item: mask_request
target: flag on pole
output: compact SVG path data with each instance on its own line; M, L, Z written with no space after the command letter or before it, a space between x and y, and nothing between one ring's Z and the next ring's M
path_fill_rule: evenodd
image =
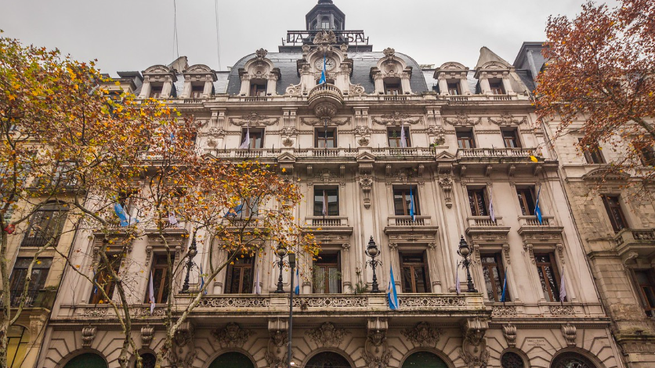
M506 302L507 290L507 276L508 278L507 272L505 272L503 285L501 297L500 302Z
M117 202L114 205L114 210L120 221L120 225L121 227L125 227L129 225L130 223L121 204Z
M328 215L328 199L327 192L324 188L323 193L322 214L323 216L324 217Z
M495 222L495 213L493 205L492 192L490 187L488 188L489 206L489 215L492 222Z
M97 284L98 280L96 278L96 272L94 268L93 273L94 288L92 293L95 294L99 291L98 290Z
M456 269L456 276L455 280L456 286L456 292L458 296L461 292L461 288L460 284L459 273L460 264L458 261Z
M389 306L391 310L397 310L399 306L398 299L395 282L392 265L390 268L390 277L389 286L387 292Z
M236 206L234 207L229 210L224 217L224 218L231 217L236 217L236 216L241 214L243 207L243 203Z
M239 149L248 149L250 146L250 142L249 127L247 127L247 129L246 134L242 143L239 147Z
M560 293L559 291L560 302L562 302L562 303L566 301L567 294L566 289L565 279L564 276L564 272L562 272L561 280L560 285Z
M413 191L411 186L410 188L410 204L409 213L412 220L413 221L415 221L415 213L414 206Z
M401 129L400 144L401 148L406 148L407 146L406 137L405 133L404 126L401 125Z
M155 308L155 295L154 291L153 274L152 269L151 271L149 285L149 293L150 307L150 311L151 315L152 315Z
M205 284L204 275L202 267L202 264L200 264L199 270L201 279L200 288L201 291L203 289ZM207 290L204 290L203 293L203 295L205 295L207 294Z
M539 223L540 224L542 224L542 215L541 210L539 205L540 197L541 185L538 190L537 197L536 201L535 206L534 212L536 216Z
M261 295L261 291L260 276L260 267L257 268L257 273L255 287L255 294L260 295Z
M326 56L324 53L324 59L323 68L319 82L319 85L322 84L326 83Z
M295 280L296 285L294 289L294 293L297 295L301 294L300 293L300 286L299 271L299 267L296 267L296 271Z

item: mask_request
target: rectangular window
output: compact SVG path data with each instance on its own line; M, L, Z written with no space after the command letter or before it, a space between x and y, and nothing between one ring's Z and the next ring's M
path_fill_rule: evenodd
M413 204L413 214L419 216L420 212L418 195L417 186L403 186L401 187L394 187L393 191L394 199L394 208L396 216L407 216L411 215L410 209Z
M204 85L192 85L191 96L189 97L194 98L202 98L204 90Z
M451 82L449 81L447 84L448 91L449 95L460 95L460 88L459 81L455 81Z
M486 196L485 192L486 192L485 188L478 189L468 189L468 195L471 212L472 216L488 216L488 209Z
M225 293L230 294L245 294L252 293L254 280L253 278L254 270L254 264L255 258L247 254L242 256L237 256L232 264L228 265L225 287Z
M492 254L481 254L481 261L488 299L492 301L501 301L502 294L505 278L505 274L502 262L501 253L496 253ZM506 291L506 300L509 300L509 295Z
M150 98L160 98L162 93L163 86L159 85L160 86L152 85L151 84Z
M475 148L475 144L474 140L473 131L470 129L466 130L457 130L456 133L458 145L458 148L463 149L468 149Z
M330 187L326 188L314 187L314 216L339 216L339 206L338 187Z
M76 163L72 161L61 161L56 164L50 184L52 187L65 188L74 187L77 183L77 179L74 174L75 174Z
M384 84L384 89L386 94L391 95L395 95L402 94L402 91L400 81L391 79L392 80L385 79Z
M340 262L340 254L338 251L335 253L320 253L318 259L314 262L313 275L313 293L342 293L341 283Z
M47 276L52 263L52 259L47 258L37 260L32 269L31 275L31 279L29 284L24 306L32 306L39 290L44 288ZM17 259L10 278L10 284L11 306L18 306L25 286L29 266L33 259L29 257Z
M545 254L535 254L536 265L545 299L550 302L560 301L560 297L559 292L560 292L559 283L560 281L559 274L554 261L554 257L553 253L547 253Z
M605 161L599 146L596 142L582 147L582 149L585 159L588 164L601 164L605 163ZM579 139L579 142L583 140Z
M255 96L262 97L266 96L267 84L268 83L264 80L251 80L250 89L250 96Z
M398 128L388 128L387 132L388 140L388 144L390 148L399 148L403 147L402 141L403 135L401 128L397 127ZM407 127L403 127L404 131L404 137L405 147L411 147L411 143L410 139L409 128Z
M152 273L148 276L153 278L152 279L155 302L158 303L166 303L170 289L169 276L170 268L168 264L168 259L166 254L160 254L154 256L152 267ZM145 302L150 303L149 287L150 281L146 290Z
M112 270L114 274L118 274L122 260L122 258L119 253L107 253L107 259L109 260L109 264L105 264L105 262L100 261L98 268L95 272L94 280L96 284L93 285L93 287L90 299L89 304L96 304L107 303L108 301L104 296L101 290L104 290L106 294L109 298L112 298L115 287L115 281L110 274Z
M503 138L504 144L506 148L519 148L521 147L516 128L509 128L507 129L502 129L501 132Z
M617 233L623 229L628 227L627 222L624 215L620 205L619 196L613 195L603 195L602 198L611 223L614 230Z
M505 91L503 85L502 80L496 79L490 79L489 82L491 93L500 95L501 94L505 94Z
M336 129L332 128L315 128L315 148L337 148L337 140Z
M54 204L49 204L33 214L30 220L28 229L25 236L20 246L37 247L44 246L48 244L56 245L60 236L66 221L67 213L65 209Z
M647 142L643 142L633 141L632 143L638 155L642 165L647 166L655 166L655 151L651 145Z
M240 142L244 142L247 134L249 134L249 149L259 149L263 148L264 130L256 128L250 128L248 133L248 128L242 129L242 136Z
M535 200L534 187L530 186L531 187L519 187L516 189L520 207L521 211L524 216L531 216L536 214L534 213L535 207Z
M400 253L402 280L402 289L404 293L426 293L430 292L430 288L428 272L428 267L425 259L426 255L424 251L420 253Z
M644 308L647 314L652 317L655 313L655 277L653 270L649 269L650 270L634 270L634 276L639 288L644 305Z

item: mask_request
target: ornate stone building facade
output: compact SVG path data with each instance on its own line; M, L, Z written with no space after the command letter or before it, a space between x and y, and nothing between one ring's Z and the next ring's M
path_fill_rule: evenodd
M305 31L290 31L276 54L262 49L238 61L229 73L219 73L204 65L155 65L140 73L120 73L122 86L142 97L156 97L169 101L184 114L193 114L200 127L196 144L203 155L233 161L251 159L275 165L299 182L306 199L296 212L300 223L312 230L322 245L320 260L300 259L301 291L294 299L292 360L297 367L450 367L584 367L607 368L624 367L610 331L611 324L600 301L568 205L556 155L546 148L546 132L537 127L529 93L533 87L531 68L512 65L484 47L473 70L457 62L447 62L434 70L424 70L410 57L391 48L375 52L362 32L345 29L345 15L329 0L322 0L307 14ZM279 275L272 253L264 259L244 261L239 267L229 267L210 283L210 289L176 341L172 367L285 367L288 330L289 295L273 293ZM99 366L118 367L122 339L109 307L91 302L92 285L70 271L63 280L37 367L71 367L98 362ZM161 345L163 331L157 309L152 317L143 301L148 286L146 277L133 287L134 333L144 354ZM134 261L123 272L146 273L155 265L157 242L146 236L135 241L127 257ZM400 307L390 310L385 293L368 293L374 277L365 250L372 237L380 251L377 279L385 290L393 271ZM458 250L462 238L469 243L472 292ZM94 234L80 234L73 245L82 254L92 254ZM179 240L180 250L188 247L183 228L170 236ZM188 304L188 295L178 294L176 304ZM206 262L206 249L200 248L198 262ZM288 291L290 278L288 271L282 276ZM239 148L248 136L247 148ZM261 285L262 295L253 293Z

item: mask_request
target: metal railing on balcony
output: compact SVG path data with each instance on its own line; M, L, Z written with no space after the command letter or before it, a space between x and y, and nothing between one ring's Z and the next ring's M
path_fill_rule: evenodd
M28 290L26 295L25 293L25 298L23 306L26 307L33 307L39 293L39 289L35 290ZM12 307L18 307L23 296L23 289L10 290L10 301Z

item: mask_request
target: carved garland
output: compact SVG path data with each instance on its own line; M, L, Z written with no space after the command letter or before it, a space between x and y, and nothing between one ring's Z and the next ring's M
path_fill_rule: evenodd
M318 327L310 330L306 332L306 335L319 346L323 346L330 347L337 346L343 341L344 337L350 333L350 332L344 329L336 327L335 325L329 322L326 322Z

